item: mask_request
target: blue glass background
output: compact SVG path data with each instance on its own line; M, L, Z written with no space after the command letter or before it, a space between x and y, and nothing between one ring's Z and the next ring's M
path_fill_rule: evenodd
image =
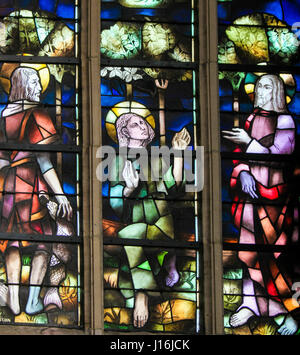
M180 131L184 126L188 129L192 139L190 145L194 147L193 132L193 84L191 80L185 83L173 81L169 83L167 90L165 92L165 99L166 135L167 145L171 146L171 142L174 134ZM114 79L115 80L109 79L101 78L101 95L102 117L103 145L108 144L106 145L116 146L108 136L107 137L105 126L105 118L111 107L120 102L127 101L126 96L126 88L125 83L120 80ZM154 95L154 79L144 79L140 85L141 86L133 86L133 95L132 100L140 103L146 106L154 116L156 120L156 126L158 121L158 96ZM159 145L159 135L156 131L156 138L152 141L152 145ZM148 93L142 90L143 86L148 88Z
M101 6L101 20L116 20L125 19L131 17L137 18L146 16L156 22L158 18L160 23L165 20L177 23L191 23L191 1L181 2L174 4L171 2L168 8L157 8L153 9L149 8L145 8L141 9L137 8L130 8L121 6L117 1L113 0L106 1L102 1Z
M69 19L75 19L75 0L1 0L0 7L0 16L7 16L10 12L22 9L37 11L39 10L46 11L60 18Z
M239 0L231 0L233 1L219 2L218 5L218 13L219 23L224 24L228 24L237 18L244 15L253 13L258 12L265 12L271 14L275 16L279 19L286 22L290 25L294 23L299 21L300 17L300 0L272 0L268 1L254 0L243 0L242 2Z

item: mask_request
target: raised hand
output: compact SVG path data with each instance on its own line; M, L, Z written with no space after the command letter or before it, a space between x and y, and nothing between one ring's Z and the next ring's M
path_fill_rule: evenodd
M167 89L168 85L168 80L164 79L156 79L155 82L156 87L159 89L163 89L163 90Z
M242 171L240 174L240 180L242 188L242 191L248 194L253 198L258 198L258 196L256 193L256 186L255 181L253 177L250 173L246 171Z
M181 131L175 134L172 140L172 147L175 149L181 150L185 150L188 146L191 140L190 134L189 133L186 128L183 128Z
M132 162L127 160L125 163L124 168L122 174L122 176L125 182L126 186L124 190L124 195L127 197L136 189L139 183L139 176L137 172L134 168L132 164Z

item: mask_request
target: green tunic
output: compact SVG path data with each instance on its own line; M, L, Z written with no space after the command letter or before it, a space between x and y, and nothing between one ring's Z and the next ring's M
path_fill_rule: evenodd
M151 177L146 181L139 180L139 184L135 191L127 199L124 196L125 181L122 181L122 174L126 160L120 156L114 162L112 172L110 178L110 204L115 213L126 226L118 232L118 237L124 239L144 239L160 241L174 240L175 236L173 218L169 204L169 200L174 199L184 192L184 181L177 187L172 170L172 166L167 167L161 159L156 161L151 161L153 167L147 167L141 172L140 167L137 160L131 160L134 168L145 176L151 176L151 168L153 172L157 172L160 166L163 172L159 181L151 181ZM165 250L154 248L156 255L156 265L145 253L143 247L139 246L124 246L126 253L131 277L126 279L121 277L119 283L119 287L126 285L126 288L130 288L148 290L157 290L157 284L155 277L159 272L163 262L164 257L167 253ZM126 291L129 297L130 292Z
M159 181L143 181L140 179L138 187L128 198L124 198L125 181L121 181L121 177L125 162L123 157L118 157L115 162L111 177L110 192L110 204L112 208L123 223L128 225L119 232L119 238L138 239L163 240L174 239L174 230L173 217L170 210L168 200L173 199L183 192L184 182L177 188L171 166L166 170L164 166L162 168L165 172ZM137 171L141 171L137 161L132 161L133 166ZM155 167L159 167L158 162L154 162ZM147 173L147 170L143 171L144 177ZM148 172L151 173L150 167Z

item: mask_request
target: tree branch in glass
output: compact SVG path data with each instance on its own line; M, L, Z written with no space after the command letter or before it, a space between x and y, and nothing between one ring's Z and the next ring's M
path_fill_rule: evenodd
M277 19L275 16L263 13L251 14L243 16L234 20L232 25L228 26L225 31L225 35L219 43L218 62L221 64L237 64L241 63L252 64L292 64L298 56L298 50L299 44L297 39L289 26L285 23ZM222 72L218 75L220 80L227 79L231 83L233 91L233 112L239 112L239 100L240 86L246 74L241 72ZM233 127L239 127L239 117L237 113L234 117Z

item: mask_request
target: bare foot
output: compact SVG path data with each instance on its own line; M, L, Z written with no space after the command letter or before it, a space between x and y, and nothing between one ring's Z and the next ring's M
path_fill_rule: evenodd
M178 272L177 272L176 268L174 269L169 271L169 273L166 278L165 280L166 282L166 286L171 287L172 287L178 282L180 277Z
M167 275L165 279L165 282L166 286L171 287L172 287L179 281L180 277L176 267L176 255L166 255L163 265L163 267L167 273Z
M25 312L30 315L33 315L38 313L42 311L44 306L43 307L43 303L41 300L39 296L40 290L40 286L30 286L29 291L29 293L27 303L25 308Z
M280 328L278 329L278 333L280 333L282 335L291 335L295 334L298 329L298 325L296 321L293 319L291 315L287 315L284 322Z
M20 313L19 294L19 286L15 285L9 285L8 288L8 301L7 303L13 313L16 315Z
M0 306L8 306L15 315L16 315L20 313L19 297L19 286L12 285L6 286L5 284L1 283L0 284Z
M254 315L255 315L249 308L243 307L237 312L233 314L230 318L230 325L233 327L237 327L245 324L248 320L248 319Z
M135 303L133 315L133 323L135 327L139 328L144 327L148 319L149 314L148 307L148 296L144 293L139 291L136 295L135 299Z
M19 293L17 289L19 287L17 286L9 286L8 299L8 303L7 303L12 312L16 315L20 313L20 309L18 293Z

